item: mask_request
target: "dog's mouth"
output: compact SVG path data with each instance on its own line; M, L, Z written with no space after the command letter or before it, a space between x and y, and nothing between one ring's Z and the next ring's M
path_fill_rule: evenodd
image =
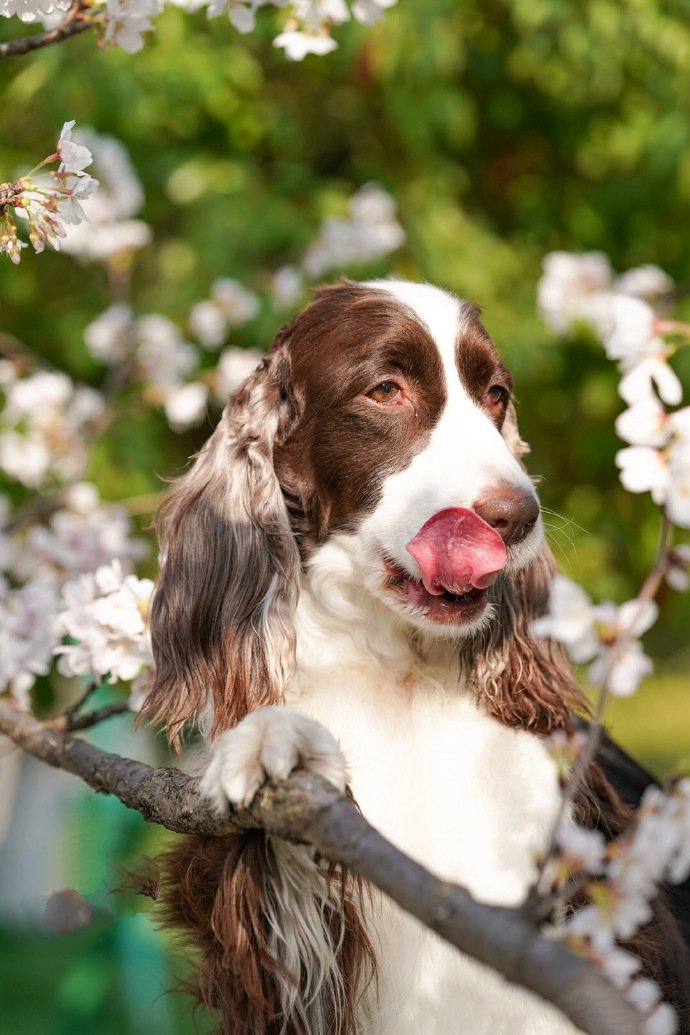
M482 613L488 604L488 588L454 586L448 587L439 584L434 593L429 592L421 581L414 578L403 568L384 556L385 580L384 586L394 592L406 609L411 609L417 614L439 625L461 625L476 620Z

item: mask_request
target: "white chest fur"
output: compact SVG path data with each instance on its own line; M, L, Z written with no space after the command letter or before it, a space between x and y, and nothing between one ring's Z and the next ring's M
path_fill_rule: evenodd
M534 857L544 844L559 801L554 768L538 738L525 732L510 730L480 712L459 686L445 687L420 666L371 664L312 672L297 683L287 703L325 724L338 739L349 764L353 792L366 818L394 843L438 875L464 884L478 899L507 906L521 901L534 874ZM364 1003L371 1035L482 1035L565 1035L576 1030L553 1010L458 953L389 902L384 902L371 920L378 949L381 979L378 1004Z

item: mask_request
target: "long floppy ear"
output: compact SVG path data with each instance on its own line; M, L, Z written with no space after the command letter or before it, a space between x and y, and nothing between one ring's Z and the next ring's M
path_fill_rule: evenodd
M569 728L573 711L587 712L588 707L563 647L555 641L533 636L532 622L547 611L550 583L557 566L545 541L536 557L523 571L507 575L496 583L493 596L495 618L490 627L467 643L462 652L468 686L489 713L506 725L546 733L552 730ZM502 436L511 451L523 468L522 457L529 452L529 446L520 436L515 408L510 402L502 430Z
M296 605L300 559L273 464L273 441L284 436L296 418L296 405L291 394L286 329L278 336L270 354L229 400L219 424L190 470L180 479L162 506L158 524L162 549L162 567L152 601L151 628L156 671L155 680L142 710L147 717L166 724L169 738L177 744L185 722L200 714L212 737L239 721L249 711L280 700L293 668L294 652L293 616Z

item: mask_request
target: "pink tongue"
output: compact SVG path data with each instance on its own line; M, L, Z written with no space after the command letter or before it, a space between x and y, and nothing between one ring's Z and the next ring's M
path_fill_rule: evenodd
M448 508L433 515L406 547L421 569L423 583L426 590L433 595L441 595L446 591L460 594L473 588L484 589L492 584L506 563L506 548L501 536L473 511L465 508Z

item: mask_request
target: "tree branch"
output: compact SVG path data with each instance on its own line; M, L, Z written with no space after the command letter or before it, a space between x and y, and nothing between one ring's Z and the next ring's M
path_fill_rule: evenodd
M79 0L76 0L65 21L55 28L39 34L10 41L0 44L0 60L8 57L22 55L64 40L91 28L102 21L100 15L89 12Z
M0 701L0 730L29 753L55 767L68 770L100 792L111 793L149 820L177 832L222 836L259 827L289 840L312 844L327 860L348 866L460 950L556 1006L581 1029L593 1035L640 1035L641 1017L599 972L558 942L543 937L523 908L507 908L478 903L463 887L438 879L381 836L343 795L323 780L300 771L279 785L265 784L249 810L230 810L226 817L219 817L199 794L198 782L175 769L154 769L143 763L108 753L23 713L6 701Z

